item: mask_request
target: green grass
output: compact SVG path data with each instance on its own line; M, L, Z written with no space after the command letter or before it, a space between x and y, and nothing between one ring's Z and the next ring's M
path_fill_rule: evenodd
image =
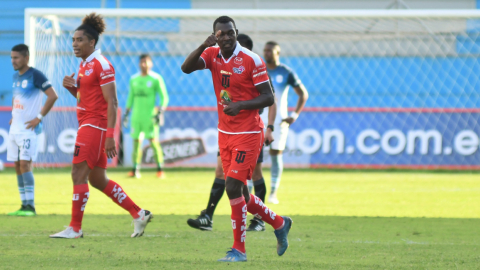
M380 172L285 170L279 198L280 205L268 205L279 214L292 216L294 223L290 236L290 248L282 258L275 253L275 238L271 227L265 232L247 234L248 262L243 264L222 264L216 262L232 244L232 235L229 217L230 209L225 195L217 209L213 232L194 231L186 225L186 219L195 216L205 207L213 178L213 170L170 170L166 180L156 180L153 172L144 172L141 180L127 179L123 170L108 172L111 178L120 183L137 204L152 211L155 217L142 238L136 239L128 238L133 229L130 216L100 192L92 188L84 219L85 238L72 240L48 239L48 235L63 229L68 224L71 205L72 185L69 170L38 170L34 172L36 179L36 200L38 216L33 218L9 217L4 214L20 207L14 172L10 170L0 173L0 269L146 269L400 269L480 269L480 196L479 173L442 173L388 171Z

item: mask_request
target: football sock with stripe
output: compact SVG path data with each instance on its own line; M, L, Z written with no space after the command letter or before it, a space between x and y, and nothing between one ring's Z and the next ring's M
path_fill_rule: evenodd
M265 183L264 178L262 178L258 180L253 182L254 187L255 195L256 196L262 200L262 202L265 202L266 191L266 187Z
M247 208L245 200L243 196L235 199L230 200L230 203L232 211L231 217L234 240L233 248L234 248L243 253L245 253L245 247L247 216Z
M271 194L275 194L275 193L278 189L280 184L281 178L283 171L283 155L272 155L271 157L272 161L271 170Z
M21 175L17 175L17 184L20 196L21 202L22 200L22 205L26 206L27 204L25 193L23 178L23 176Z
M154 156L157 164L157 168L159 171L162 170L164 161L163 152L160 144L157 140L153 140L151 144L152 148L154 152Z
M129 212L134 219L138 218L139 217L139 213L142 209L136 205L126 193L121 186L112 180L109 180L109 181L105 189L103 190L104 194L105 194L109 197L118 205Z
M88 184L82 184L80 185L74 185L73 188L72 211L72 215L70 225L74 231L78 232L81 228L84 211L89 197L89 188Z
M30 206L34 207L34 179L33 172L30 171L23 174L22 175L24 185L26 204L28 205L32 205Z
M132 160L134 164L133 168L133 172L134 171L141 168L140 167L139 164L141 164L142 155L142 151L140 142L138 140L134 140L133 149Z
M284 221L282 217L277 215L266 206L259 198L252 194L250 194L250 199L247 205L247 209L251 214L256 216L260 216L262 220L269 224L276 230L280 229L283 227Z
M223 179L215 178L214 182L212 186L210 195L206 210L206 213L210 219L210 220L214 220L213 219L214 212L218 204L224 193L225 189L225 180Z

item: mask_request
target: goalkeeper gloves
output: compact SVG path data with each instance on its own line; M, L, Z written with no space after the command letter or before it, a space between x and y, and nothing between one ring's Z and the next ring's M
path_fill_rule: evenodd
M129 117L128 113L125 113L123 117L123 122L122 122L124 127L127 128L128 128L129 121Z

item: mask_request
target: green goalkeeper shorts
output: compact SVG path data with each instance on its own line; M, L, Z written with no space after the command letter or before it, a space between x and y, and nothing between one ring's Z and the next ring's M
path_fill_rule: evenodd
M148 139L158 139L159 135L159 125L154 124L153 120L147 119L149 120L137 121L133 121L132 119L131 126L131 136L134 140L138 140L140 138L140 134L143 133L144 134L143 138Z

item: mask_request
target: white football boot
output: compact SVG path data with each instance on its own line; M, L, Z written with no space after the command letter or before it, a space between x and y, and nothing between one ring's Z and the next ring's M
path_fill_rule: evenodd
M52 238L63 238L68 239L83 238L83 233L81 229L80 228L79 232L75 232L73 229L73 227L68 226L66 229L58 233L50 235L49 237Z
M133 220L134 226L134 233L130 236L133 238L142 236L147 225L151 220L153 217L153 216L150 211L146 210L141 210L139 213L139 218Z
M275 204L279 204L279 201L276 195L277 194L271 194L268 199L268 203Z

